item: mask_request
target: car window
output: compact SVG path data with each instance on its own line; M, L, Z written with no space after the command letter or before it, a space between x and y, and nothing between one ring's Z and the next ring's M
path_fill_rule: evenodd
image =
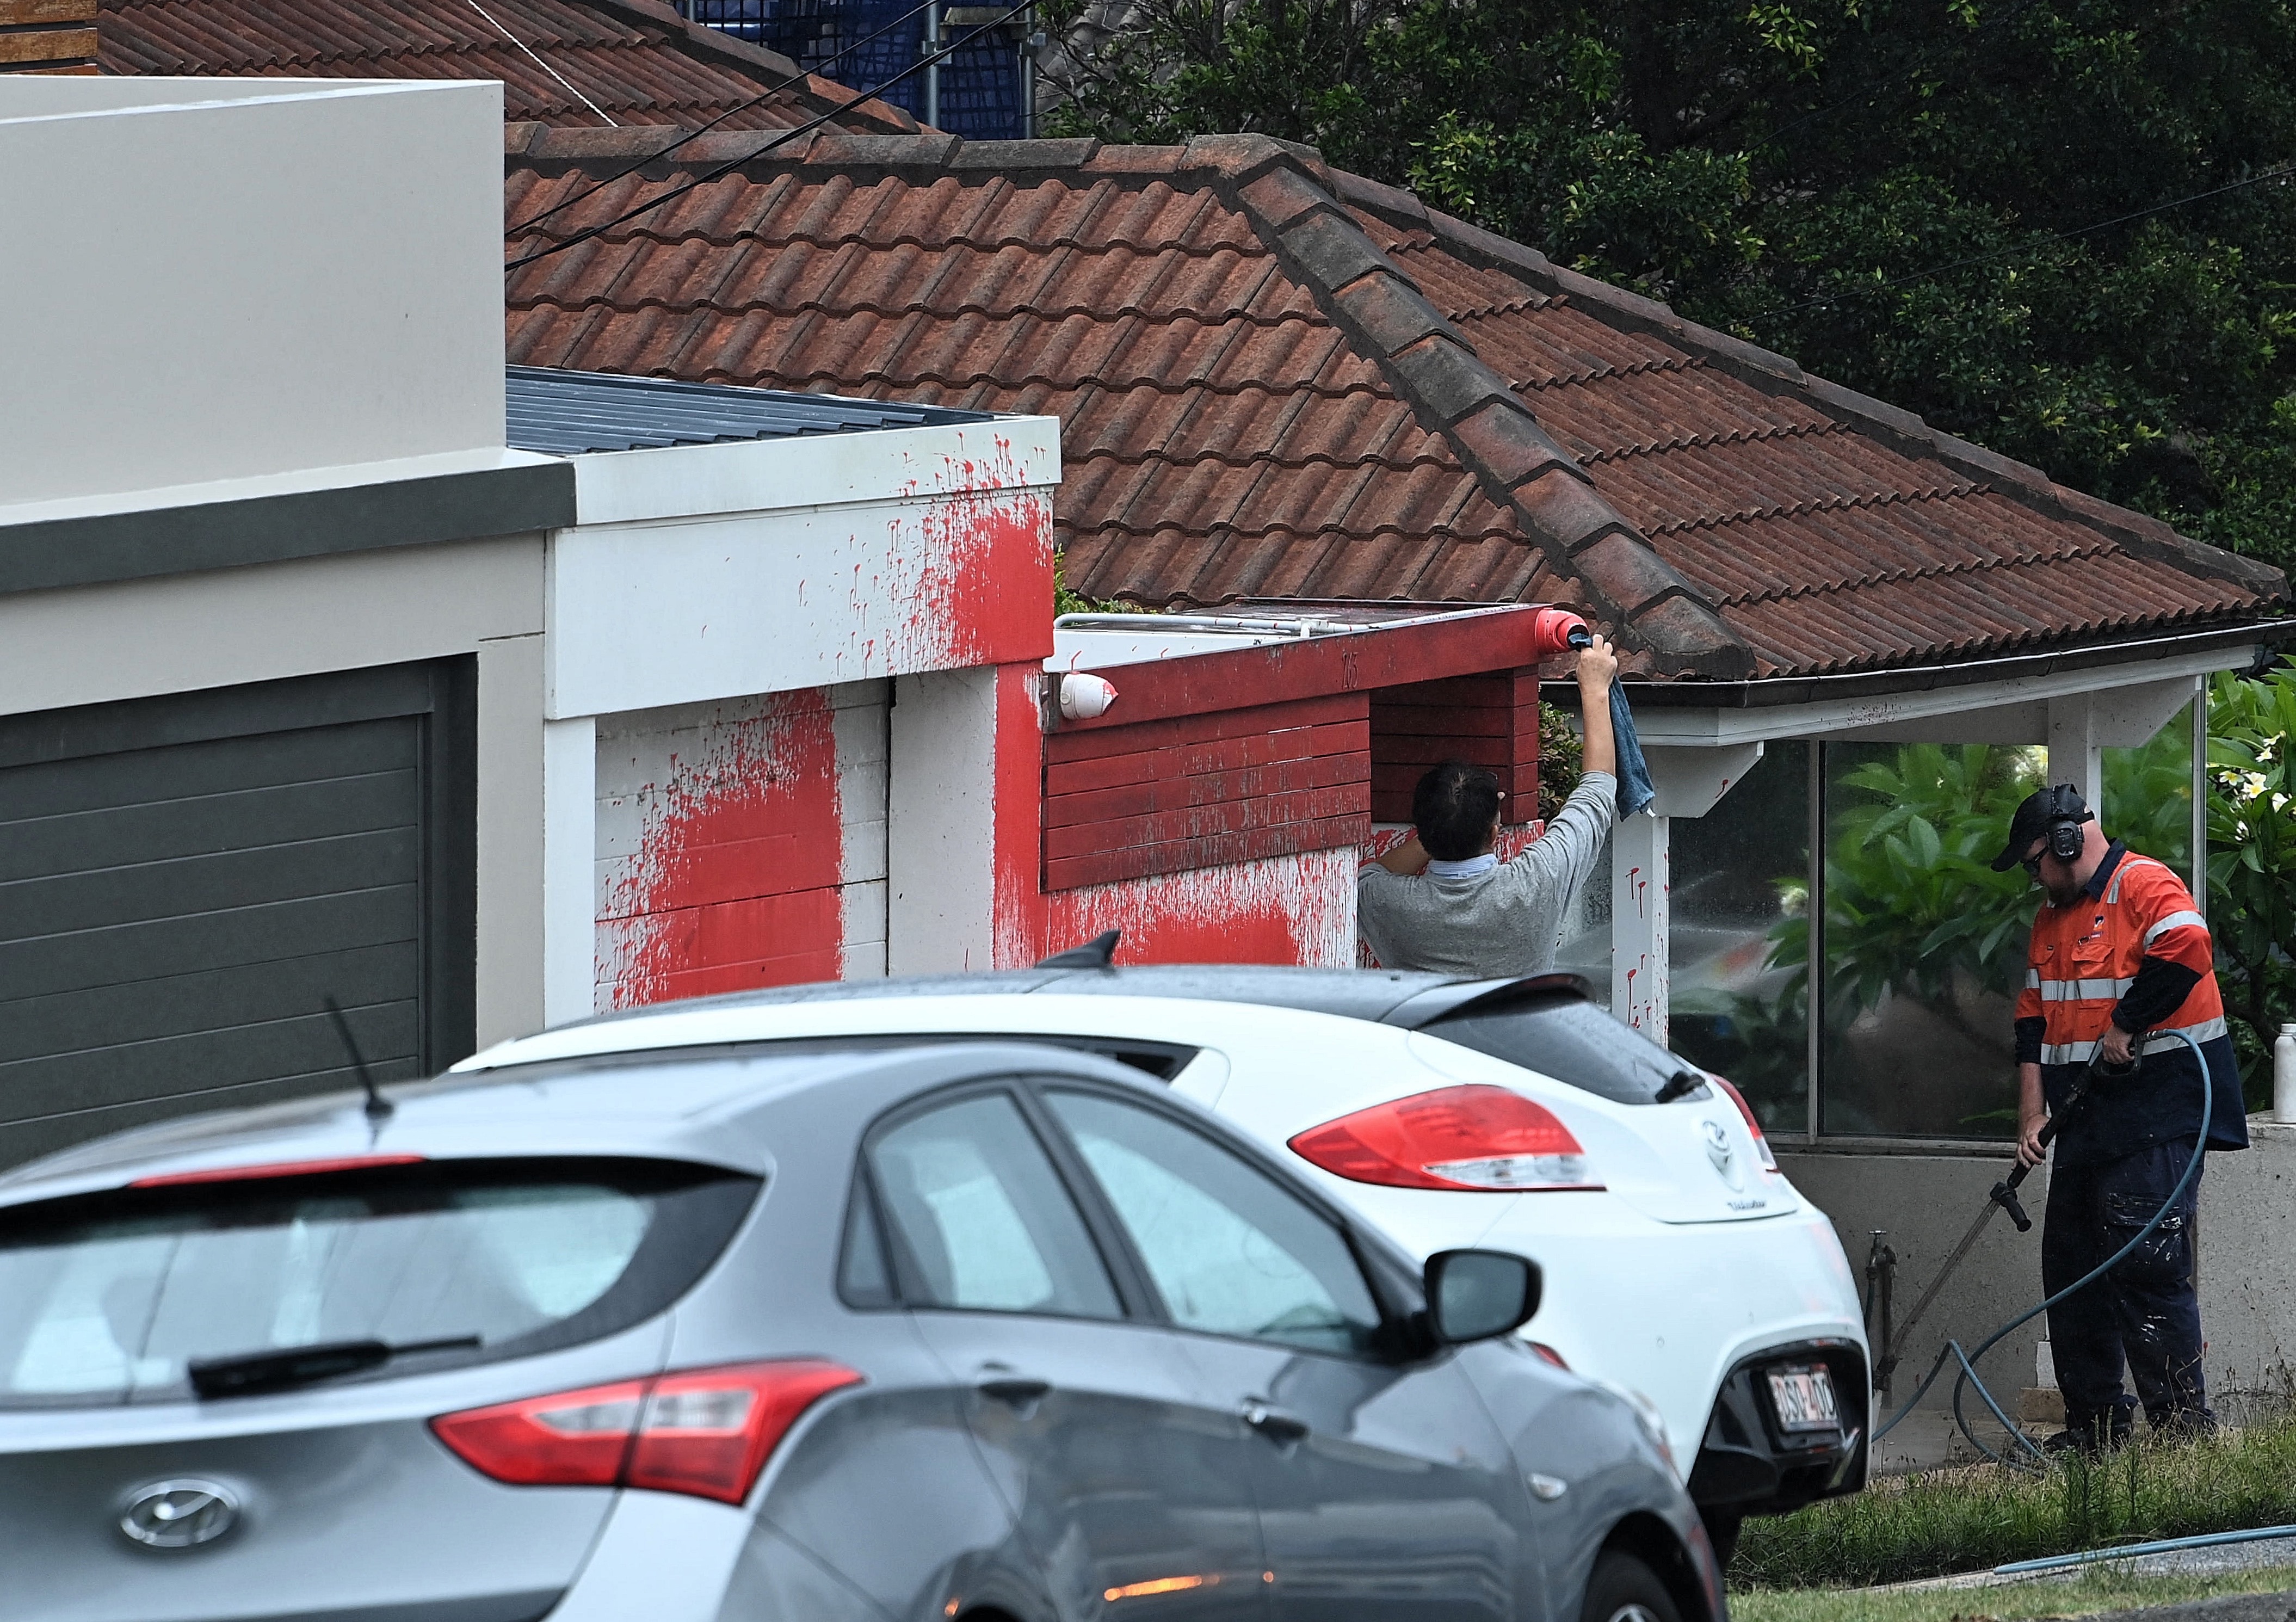
M1120 1302L1086 1225L1037 1139L1008 1094L971 1096L902 1121L873 1140L868 1156L904 1268L904 1298L912 1306L1102 1318L1121 1316Z
M1544 1075L1619 1103L1638 1105L1688 1095L1703 1082L1697 1068L1584 999L1569 994L1513 998L1503 995L1476 1000L1417 1028L1426 1034Z
M491 1361L601 1337L659 1312L701 1275L756 1195L757 1180L696 1167L637 1161L483 1160L390 1166L301 1176L113 1191L0 1211L0 1406L80 1405L184 1398L192 1361L369 1339L398 1346L472 1339L455 1362Z
M1351 1353L1370 1348L1382 1325L1379 1309L1346 1239L1336 1226L1263 1171L1204 1136L1159 1113L1096 1094L1054 1090L1048 1100L1092 1168L1177 1323L1206 1332L1272 1341L1321 1351Z

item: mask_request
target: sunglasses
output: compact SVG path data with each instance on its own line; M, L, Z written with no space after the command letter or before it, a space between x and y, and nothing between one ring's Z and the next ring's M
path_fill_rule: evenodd
M2038 879L2045 853L2038 853L2021 860L2021 864L2030 877Z

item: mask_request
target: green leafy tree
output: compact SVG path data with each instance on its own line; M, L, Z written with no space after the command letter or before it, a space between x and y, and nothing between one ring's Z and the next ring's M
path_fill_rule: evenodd
M1055 618L1070 614L1120 614L1155 611L1115 599L1095 599L1077 591L1065 581L1063 561L1056 556L1054 565L1054 611Z
M2296 553L2296 0L1143 0L1117 35L1085 56L1054 124L1123 141L1249 129L1318 145L1333 162L1395 184L1587 272L1630 285L2098 495L2139 506L2201 537L2283 562Z
M2283 661L2260 681L2219 676L2212 685L2209 755L2209 904L2219 986L2241 1059L2251 1110L2263 1108L2269 1096L2273 1044L2281 1022L2296 1018L2296 787L2288 761L2290 740L2296 737L2296 668Z
M1956 981L1962 976L1985 990L2013 994L2021 974L2035 902L2028 876L2019 868L1997 874L1988 865L2005 842L2013 808L2040 783L2038 764L2030 751L1972 745L1901 747L1891 762L1869 761L1846 774L1840 787L1866 798L1838 815L1826 857L1824 940L1829 1004L1842 1019L1895 993L1920 999L1954 1024L1964 1023ZM1808 963L1808 930L1803 924L1798 961L1782 939L1779 961ZM1971 1032L1983 1040L1999 1040L2003 1032Z

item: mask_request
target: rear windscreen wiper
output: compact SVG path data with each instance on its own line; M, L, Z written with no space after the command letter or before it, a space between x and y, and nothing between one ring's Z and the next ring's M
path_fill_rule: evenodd
M1658 1090L1652 1100L1653 1103L1662 1104L1702 1092L1705 1085L1705 1077L1699 1072L1685 1069L1677 1071Z
M194 1392L202 1398L250 1395L285 1389L365 1371L398 1356L419 1353L478 1348L482 1340L475 1334L422 1341L395 1344L370 1339L313 1344L188 1361L187 1377Z

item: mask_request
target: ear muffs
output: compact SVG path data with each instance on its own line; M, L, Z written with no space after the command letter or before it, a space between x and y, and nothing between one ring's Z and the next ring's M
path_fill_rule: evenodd
M2081 853L2086 840L2081 828L2087 816L2087 809L2071 784L2053 785L2049 807L2048 849L2060 862L2070 862Z

